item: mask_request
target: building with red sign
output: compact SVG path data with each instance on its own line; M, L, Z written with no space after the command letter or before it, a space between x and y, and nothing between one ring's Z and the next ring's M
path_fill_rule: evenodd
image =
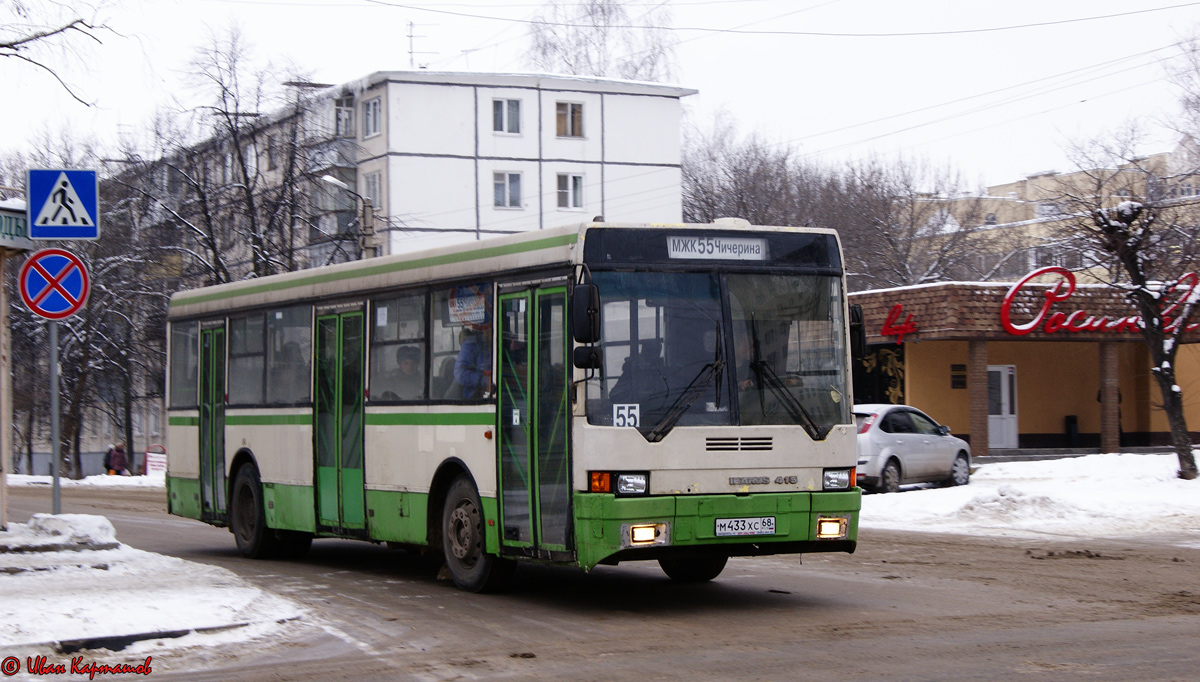
M1150 356L1137 329L1136 313L1119 293L1103 285L1076 285L1070 273L1061 267L1039 270L1018 282L986 283L952 282L859 292L849 298L863 309L869 351L856 368L855 402L905 403L924 410L971 442L973 456L987 455L990 450L1025 448L1097 448L1107 453L1124 447L1170 444L1170 429L1165 415L1157 406L1160 391L1150 372ZM1190 426L1200 425L1200 346L1190 342L1179 349L1176 368ZM1049 275L1053 282L1035 283L1033 274Z

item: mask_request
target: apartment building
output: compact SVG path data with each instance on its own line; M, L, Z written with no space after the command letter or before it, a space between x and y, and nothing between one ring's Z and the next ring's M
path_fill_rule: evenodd
M508 233L544 229L604 216L608 220L639 222L677 222L681 220L680 99L697 91L675 86L579 77L521 74L446 73L423 71L376 72L361 80L324 90L319 97L332 103L331 118L339 137L353 139L353 147L342 152L332 174L372 203L379 250L385 254Z

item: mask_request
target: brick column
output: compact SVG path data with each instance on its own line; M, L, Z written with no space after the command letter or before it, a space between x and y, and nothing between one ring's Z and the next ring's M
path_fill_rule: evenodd
M970 340L968 348L968 387L970 443L972 457L986 456L988 452L988 403L987 342L983 340Z
M1100 448L1102 453L1120 452L1120 427L1118 349L1117 343L1112 341L1101 341L1099 347L1100 403Z

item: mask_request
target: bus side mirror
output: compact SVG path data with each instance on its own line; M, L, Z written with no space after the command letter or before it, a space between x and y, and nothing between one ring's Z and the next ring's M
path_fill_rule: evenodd
M852 358L856 360L865 357L866 349L866 338L865 325L862 306L858 304L851 304L849 307L849 321L850 343Z
M593 345L576 347L573 352L573 364L576 368L588 370L597 370L601 368L601 360L599 348Z
M600 297L598 287L593 283L577 284L572 291L571 310L571 322L572 336L577 343L592 344L599 341L601 336L600 313Z

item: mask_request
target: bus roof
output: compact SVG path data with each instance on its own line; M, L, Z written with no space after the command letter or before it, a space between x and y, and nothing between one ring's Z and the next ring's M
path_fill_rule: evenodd
M752 225L742 219L721 219L711 224L602 223L594 222L527 232L414 252L373 258L177 292L171 296L168 318L173 319L212 315L228 310L266 306L301 300L327 299L430 281L460 279L473 276L490 277L496 273L579 263L581 256L579 249L585 230L597 227L624 229L750 229ZM834 233L828 229L753 226L755 230Z

